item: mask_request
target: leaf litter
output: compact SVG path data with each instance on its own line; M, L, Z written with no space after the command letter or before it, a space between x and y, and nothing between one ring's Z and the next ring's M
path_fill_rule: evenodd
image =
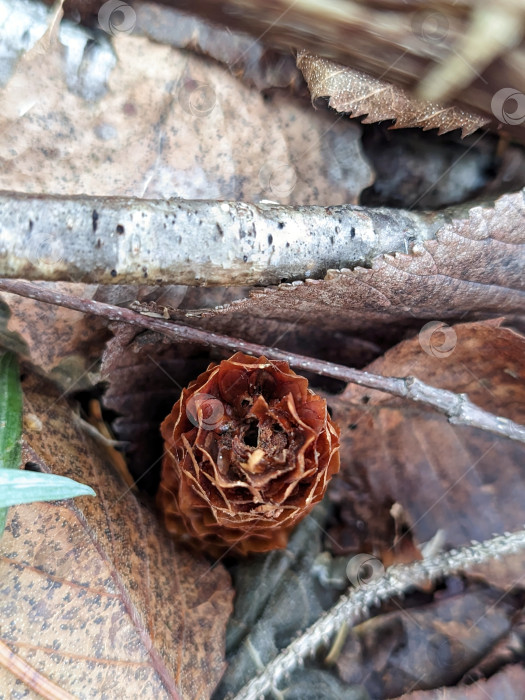
M176 547L163 531L150 507L140 501L113 472L99 442L86 434L67 401L53 385L26 367L23 385L26 411L34 417L23 435L23 461L32 468L75 478L94 487L99 497L11 508L6 529L0 544L2 576L2 639L41 673L80 698L94 693L126 696L131 691L151 697L209 697L223 670L224 627L231 609L232 590L229 577L220 563L212 568L207 560ZM0 667L0 685L4 692L15 693L20 684L7 670Z
M129 691L130 663L141 692L159 697L171 686L192 697L210 697L224 669L223 639L233 593L226 570L175 546L165 538L149 508L123 489L98 442L94 442L57 389L30 371L24 385L33 429L25 432L24 459L42 469L80 477L103 494L101 502L16 507L1 543L9 625L6 639L19 655L77 694L90 687L118 693ZM413 545L410 555L418 559L423 543L445 528L446 547L522 526L523 495L516 469L521 455L511 441L448 425L439 415L351 385L342 396L327 395L347 440L344 504L337 494L297 529L289 549L242 562L227 562L234 580L237 604L225 638L229 667L214 698L235 691L338 598L342 578L334 587L324 561L344 567L350 554L364 548L384 557L399 537L391 506L400 504ZM266 175L254 154L297 154L330 123L277 95L266 109L260 97L245 92L240 99L244 118L275 138L255 142L247 184L238 174L251 133L238 145L223 121L214 125L183 110L176 90L163 94L157 77L144 69L150 56L152 65L172 63L161 79L211 82L224 118L238 99L238 85L208 63L141 40L121 38L113 43L119 59L105 99L90 117L79 99L68 96L65 107L56 108L66 93L57 53L49 55L49 104L36 105L7 132L18 157L4 159L9 186L29 190L135 194L139 196L265 196ZM521 270L523 213L519 197L508 196L491 209L474 208L425 245L425 250L375 260L370 269L330 272L325 280L257 292L239 304L229 307L228 290L218 292L211 305L227 305L199 318L191 312L209 299L209 291L189 291L184 314L189 323L238 335L269 338L285 334L282 345L299 348L312 338L311 354L340 360L341 354L363 366L427 319L506 314L519 324L523 306ZM405 614L393 609L356 628L343 648L335 674L317 662L292 678L284 697L367 698L366 682L351 673L371 674L373 682L389 682L389 692L406 692L399 669L413 680L413 662L429 676L428 634L442 653L456 649L463 619L490 609L477 636L450 682L454 683L499 640L512 633L512 619L520 604L520 591L497 600L517 583L512 557L461 579L450 578L440 590L419 589L409 600L420 626L410 627ZM467 394L495 412L523 421L516 357L522 352L520 335L490 322L453 327L459 340L447 365L422 351L417 339L407 341L368 367L382 373L410 373ZM121 439L133 438L132 412L143 401L150 411L157 391L160 405L178 394L165 372L184 386L209 356L197 348L161 345L161 338L115 327L105 355L108 406L122 414L114 424ZM49 372L77 349L82 362L70 376L80 377L105 340L99 329L62 309L53 316L38 316L51 306L9 298L15 311L9 327L23 334L35 363ZM315 164L315 198L305 187L278 196L286 201L321 202L342 172L331 163L325 175L319 165L334 156L333 148L326 157L313 152L300 173L309 188L314 182L306 172ZM473 459L482 478L455 494L453 515L443 506L421 514ZM509 692L522 683L519 667L509 666L492 677L457 691L477 699L477 692ZM181 145L172 132L175 120L183 125L181 140L199 147L186 155L182 172L174 170L173 155ZM355 171L350 171L340 201L355 201L372 176L365 158L360 186L352 190ZM225 132L233 155L218 180L213 170L224 165L210 141ZM351 159L360 155L358 127L336 127L332 139L351 139ZM81 116L69 142L58 126L66 111ZM45 335L45 324L74 329L67 337ZM46 166L52 141L61 144L52 174ZM130 180L124 162L130 151L140 167ZM124 176L105 178L105 164L112 158ZM39 119L51 126L47 144L40 145ZM77 635L75 606L88 602ZM21 687L2 669L1 687ZM153 434L153 422L137 443L145 444ZM328 331L338 339L335 348L322 340ZM280 116L268 132L266 122L276 109ZM21 136L25 129L34 134L29 149ZM184 290L177 291L174 306L184 306ZM304 606L289 606L300 590ZM365 650L369 666L355 669ZM94 133L101 143L95 155L91 146ZM393 639L401 628L406 648ZM78 286L77 293L88 296L95 290ZM438 673L431 682L440 686L446 678ZM206 154L205 173L195 165ZM52 603L63 594L64 611ZM417 691L406 696L416 700L427 696ZM151 465L143 452L136 464ZM120 671L108 673L108 658ZM51 618L51 628L41 629L44 618ZM436 475L428 484L428 462ZM175 560L178 580L169 575ZM112 114L114 123L103 121L103 114Z

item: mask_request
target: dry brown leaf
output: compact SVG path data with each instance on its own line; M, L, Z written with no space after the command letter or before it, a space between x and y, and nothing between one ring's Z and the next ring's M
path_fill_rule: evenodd
M78 697L209 698L223 671L225 625L231 610L232 592L229 577L220 564L211 569L207 560L176 546L162 530L155 515L142 505L113 472L98 442L85 433L71 409L49 382L38 378L27 369L24 382L25 408L24 459L47 471L53 471L92 485L98 497L10 508L9 523L0 544L0 578L2 585L0 636L6 644L42 674ZM0 671L0 686L8 697L37 697L30 693L24 696L21 684L3 667Z
M420 127L424 130L437 129L440 134L461 128L463 138L491 122L487 118L460 108L431 102L418 101L402 88L362 72L301 50L297 57L297 64L306 79L313 100L319 97L328 97L330 106L339 112L349 113L353 117L366 116L362 123L372 123L387 120L396 121L392 128Z
M31 361L46 372L51 374L63 389L77 391L91 387L96 379L98 360L105 342L110 336L104 322L94 317L60 307L44 304L12 294L4 293L0 297L9 307L10 315L7 327L9 331L18 333L27 344ZM98 288L94 285L68 283L58 283L53 285L54 289L91 299Z
M136 36L115 36L112 43L117 59L108 79L108 92L97 101L87 101L67 88L61 45L56 42L31 54L35 60L21 60L13 76L0 93L0 104L5 105L0 146L0 189L31 192L102 195L129 195L151 198L230 199L256 202L264 199L293 204L328 204L357 202L360 192L372 182L372 171L360 148L360 127L305 107L305 102L279 93L268 99L235 79L226 67L183 51Z
M443 416L377 391L349 385L343 394L329 401L342 429L341 476L351 484L357 472L365 471L371 493L370 498L380 503L386 498L399 502L410 519L414 536L419 543L429 541L439 530L443 530L445 547L463 545L472 539L481 540L489 538L492 534L520 528L525 521L525 487L522 476L523 448L516 443L472 428L451 426ZM372 372L388 376L415 376L431 385L467 394L474 403L494 413L523 423L525 419L525 371L523 365L525 338L495 321L463 324L444 328L446 337L420 335L397 345L366 368ZM484 567L481 571L494 584L502 587L525 586L522 554ZM343 519L352 527L353 509L346 518L342 504ZM366 524L371 530L381 525L372 520ZM448 350L440 352L443 340L448 343Z
M347 683L366 688L371 698L392 698L410 689L419 688L431 688L455 685L480 657L488 653L501 637L512 629L512 619L520 605L516 599L502 597L499 590L472 583L464 587L457 579L447 588L438 591L430 601L420 600L420 604L407 610L395 607L392 611L373 618L352 629L337 662L338 675Z
M126 444L126 457L130 471L139 482L139 487L153 493L158 485L162 453L162 439L160 433L160 425L178 398L182 388L204 371L209 362L209 355L204 351L189 344L172 343L153 333L137 333L137 329L123 324L113 324L115 337L109 341L102 358L101 374L108 384L103 398L104 406L117 413L119 417L113 422L113 427L120 440Z
M490 678L482 680L470 686L459 686L459 687L425 691L417 691L405 694L396 700L487 700L491 698L499 700L522 700L525 683L525 669L518 665L513 665L505 668Z
M466 314L469 320L484 315L502 315L523 317L525 297L525 280L523 274L525 263L525 246L523 235L525 220L525 206L522 192L499 197L493 207L475 206L464 215L459 214L436 232L435 238L413 247L411 254L400 253L375 257L369 270L361 267L329 271L324 280L308 280L252 292L250 297L216 310L209 317L200 319L199 325L233 335L243 319L250 319L254 335L262 319L271 319L289 323L322 328L324 333L368 331L368 340L374 340L378 330L384 335L386 323L390 324L389 333L400 335L404 325L414 325L415 319L458 319ZM188 323L197 323L188 313Z

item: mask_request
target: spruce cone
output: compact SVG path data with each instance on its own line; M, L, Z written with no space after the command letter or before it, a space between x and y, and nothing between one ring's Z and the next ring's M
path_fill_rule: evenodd
M228 550L243 554L254 551L265 551L286 546L290 530L323 496L330 478L339 468L339 431L328 416L326 401L308 389L308 382L290 369L288 363L252 357L239 352L217 365L213 364L186 388L161 427L165 448L158 499L168 530L215 554Z

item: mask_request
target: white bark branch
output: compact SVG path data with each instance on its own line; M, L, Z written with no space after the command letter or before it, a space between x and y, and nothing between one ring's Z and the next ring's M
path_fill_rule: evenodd
M408 252L413 244L434 237L435 233L451 216L445 212L428 214L385 208L369 209L352 205L292 207L269 203L250 204L235 202L176 200L158 201L119 197L57 196L0 192L0 277L109 284L264 285L308 278L322 278L328 270L367 264L380 253Z

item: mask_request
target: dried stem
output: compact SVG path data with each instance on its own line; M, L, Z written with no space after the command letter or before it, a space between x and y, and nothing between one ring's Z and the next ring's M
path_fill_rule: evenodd
M286 361L296 368L374 389L430 406L447 417L449 422L477 428L525 443L525 427L505 418L496 416L472 403L465 394L460 394L428 385L414 377L397 378L383 376L253 343L220 334L150 317L128 309L57 292L50 288L22 280L12 280L0 279L0 290L52 304L142 327L160 333L177 341L190 342L219 347L234 351L241 351L258 356L263 355L271 359Z
M335 632L344 624L351 625L368 617L372 606L376 606L394 596L402 596L411 588L429 581L433 581L461 570L466 570L475 565L482 564L493 558L512 554L525 549L525 529L515 532L497 536L487 541L447 552L426 560L414 562L408 565L395 565L387 569L384 575L342 596L336 605L326 613L272 661L259 676L252 680L235 696L234 700L257 700L272 690L277 689L280 682L291 672L303 663L306 658L316 652L321 645L328 645Z

